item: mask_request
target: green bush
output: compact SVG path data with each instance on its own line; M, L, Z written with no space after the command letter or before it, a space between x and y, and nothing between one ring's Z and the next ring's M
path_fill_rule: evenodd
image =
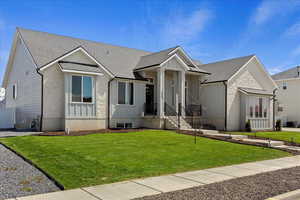
M247 132L251 132L251 125L250 120L248 120L245 125L245 128Z
M275 130L277 131L281 131L282 129L281 124L281 120L277 120L275 126Z

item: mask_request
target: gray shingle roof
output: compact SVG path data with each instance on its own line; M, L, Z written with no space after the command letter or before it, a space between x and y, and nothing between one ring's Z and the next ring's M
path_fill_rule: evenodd
M299 78L300 76L298 74L298 70L300 73L300 66L296 67L295 67L284 71L276 74L271 76L273 77L272 78L275 80L287 79L294 78Z
M60 67L64 70L72 70L86 72L103 73L101 69L97 66L88 65L84 64L76 63L67 62L61 61L63 62L59 62Z
M233 75L245 64L253 57L254 57L254 55L250 55L248 56L247 56L225 60L217 62L200 65L198 65L198 67L206 71L211 73L211 75L207 77L207 79L206 83L212 82L223 81L227 80Z
M38 67L40 67L59 57L72 50L80 46L87 50L97 61L103 65L116 76L120 77L135 78L134 75L133 70L136 65L140 59L140 57L152 53L146 51L117 46L107 44L103 43L69 37L59 35L51 34L44 32L35 31L21 28L18 28L18 30L30 51Z
M268 95L273 95L272 91L270 91L258 89L249 88L239 87L239 91L240 90L249 94L253 94Z
M135 70L149 67L159 65L165 61L174 54L169 54L178 47L180 46L175 46L177 47L174 47L167 49L154 53L146 55L141 57L136 67L135 66ZM201 69L201 62L193 60L194 66L191 61L189 65L188 63L189 71L190 71L202 73L209 73L206 71ZM199 65L200 67L196 67L195 65Z
M139 69L147 67L161 64L164 61L169 57L169 53L171 52L177 48L177 47L178 46L174 47L157 52L146 55L141 57L135 68L135 69Z

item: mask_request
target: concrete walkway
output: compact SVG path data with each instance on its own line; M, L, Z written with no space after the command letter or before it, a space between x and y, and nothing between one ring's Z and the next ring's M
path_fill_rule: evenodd
M21 131L9 130L5 131L1 130L0 133L0 138L3 137L9 137L22 136L33 135L38 134L43 132L39 132L25 131Z
M300 132L300 128L282 128L282 132L283 131L296 132ZM299 134L300 134L300 133L299 133Z
M287 157L276 159L235 165L188 172L174 174L127 181L90 187L76 189L37 195L17 198L13 200L55 200L59 199L64 200L125 200L146 196L147 196L189 188L207 184L213 183L245 176L253 175L266 172L293 167L300 166L300 156L294 156L292 157Z
M270 198L266 199L269 200L299 200L300 198L300 189L298 190L293 191L283 194Z
M279 149L284 149L296 151L300 151L300 147L295 146L291 146L285 145L283 141L272 140L262 139L258 139L248 138L248 136L246 135L239 135L223 133L219 133L218 131L214 130L201 130L201 132L205 135L211 136L215 136L227 138L229 137L235 140L243 141L251 143L259 143L271 147Z

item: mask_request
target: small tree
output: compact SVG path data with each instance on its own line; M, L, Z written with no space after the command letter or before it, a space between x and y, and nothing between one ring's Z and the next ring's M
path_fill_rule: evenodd
M281 120L277 120L275 126L275 130L277 131L281 131L282 129L281 124Z
M251 125L250 120L248 120L245 125L245 128L247 132L251 132Z

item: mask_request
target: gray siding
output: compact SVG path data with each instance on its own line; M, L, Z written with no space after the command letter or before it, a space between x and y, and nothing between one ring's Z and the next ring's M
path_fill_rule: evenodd
M225 87L223 83L221 82L222 83L218 83L206 84L202 85L200 91L200 101L202 105L202 119L204 124L214 125L217 129L222 130L224 129L225 119Z
M44 87L43 102L43 130L63 130L64 128L64 78L63 74L57 64L54 64L54 65L48 68L43 74L44 79L43 82Z
M134 105L122 105L118 104L118 82L119 81L115 80L111 82L111 122L110 126L112 127L116 127L116 123L119 122L123 122L121 123L128 122L132 122L133 123L133 127L137 127L141 126L141 118L144 110L145 96L145 83L139 82L134 82Z
M18 39L14 57L11 70L8 75L8 83L6 89L6 108L16 108L16 126L20 128L30 128L31 123L33 119L39 118L41 114L41 78L39 74L37 74L35 65L32 60L29 54L25 48L24 44ZM17 98L13 99L12 89L14 84L18 85L17 86Z

